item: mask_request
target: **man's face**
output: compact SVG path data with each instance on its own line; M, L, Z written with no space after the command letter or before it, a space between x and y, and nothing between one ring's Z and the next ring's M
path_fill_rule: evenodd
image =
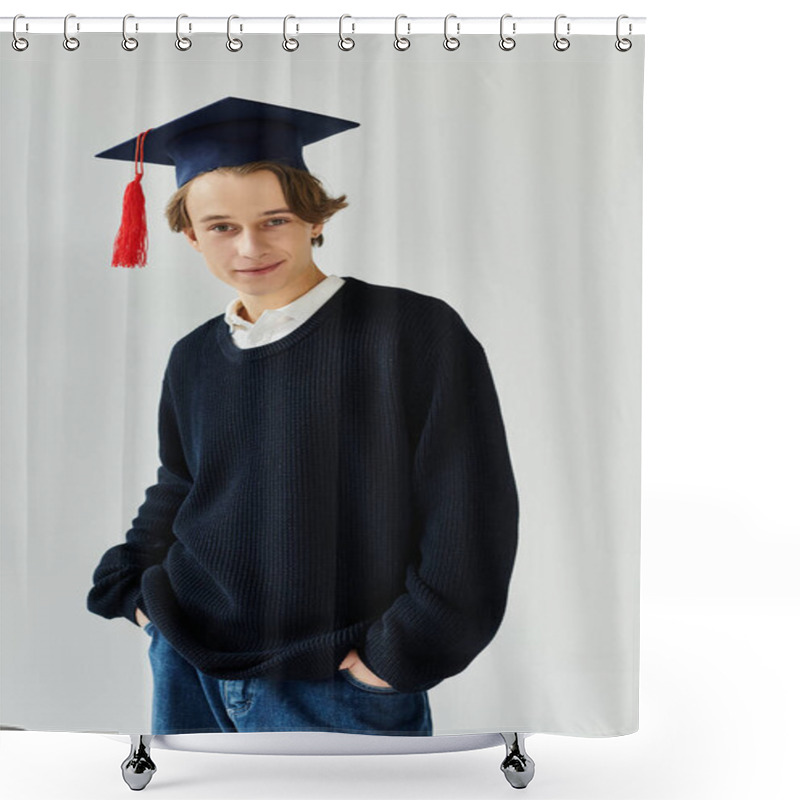
M245 175L215 172L204 173L193 180L186 199L187 211L193 227L183 230L192 246L203 255L212 274L237 290L245 304L250 299L253 306L280 307L307 291L318 272L312 258L311 240L322 231L323 225L306 222L290 211L276 175L266 169Z

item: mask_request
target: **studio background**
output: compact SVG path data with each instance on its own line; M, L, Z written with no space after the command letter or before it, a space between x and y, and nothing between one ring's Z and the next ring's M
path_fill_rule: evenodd
M106 620L86 611L86 596L99 555L122 540L159 465L156 416L166 358L175 341L223 310L236 291L213 276L182 235L169 231L162 213L176 187L174 169L145 163L143 181L148 213L148 265L141 269L111 268L110 253L132 164L95 158L95 153L225 96L242 97L358 121L361 127L304 148L305 161L334 196L346 192L350 206L332 219L313 258L323 271L442 297L458 311L487 352L502 409L520 501L519 543L506 613L497 635L470 665L429 691L435 734L520 730L604 737L636 731L638 706L641 318L641 124L643 36L629 53L615 50L613 35L575 37L570 54L557 53L548 34L524 37L511 53L500 50L495 35L475 36L450 53L436 36L419 36L407 52L398 52L384 35L361 35L353 52L341 52L335 34L304 37L296 53L283 52L280 35L247 36L241 52L228 52L223 34L198 36L188 52L177 51L171 32L144 36L134 53L121 49L119 34L85 34L79 52L66 52L59 34L38 37L26 53L4 52L1 103L4 110L3 183L18 190L2 197L4 431L4 607L16 609L3 629L2 723L34 730L148 732L151 689L146 636L126 619ZM63 662L52 654L68 650L80 656Z

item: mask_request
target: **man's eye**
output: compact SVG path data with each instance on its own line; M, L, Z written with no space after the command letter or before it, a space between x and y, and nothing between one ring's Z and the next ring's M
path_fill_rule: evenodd
M268 221L268 226L275 227L280 226L289 222L289 220L285 218L273 218Z
M213 226L212 226L211 230L213 231L218 229L221 228L229 228L230 226L226 224L218 224Z

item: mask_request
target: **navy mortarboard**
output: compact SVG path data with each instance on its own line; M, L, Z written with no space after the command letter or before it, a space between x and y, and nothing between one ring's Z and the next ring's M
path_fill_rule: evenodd
M99 153L95 157L135 161L135 177L126 188L121 225L114 243L112 266L143 266L146 262L147 234L144 200L141 184L144 162L174 166L178 188L197 175L224 166L234 166L256 161L273 161L308 172L301 152L304 146L357 126L359 123L311 112L241 98L227 97L155 128L151 128L123 143Z

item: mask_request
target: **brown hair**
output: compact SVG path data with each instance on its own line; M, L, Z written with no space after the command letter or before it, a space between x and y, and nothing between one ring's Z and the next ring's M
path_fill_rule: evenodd
M333 198L326 193L319 179L305 171L268 161L258 161L240 165L219 167L215 171L244 175L261 170L267 170L276 175L290 210L305 221L314 224L327 222L335 213L348 205L345 195ZM186 200L193 178L175 192L166 207L165 213L170 229L178 233L192 226L186 207ZM321 234L311 241L313 245L323 245L323 236Z

